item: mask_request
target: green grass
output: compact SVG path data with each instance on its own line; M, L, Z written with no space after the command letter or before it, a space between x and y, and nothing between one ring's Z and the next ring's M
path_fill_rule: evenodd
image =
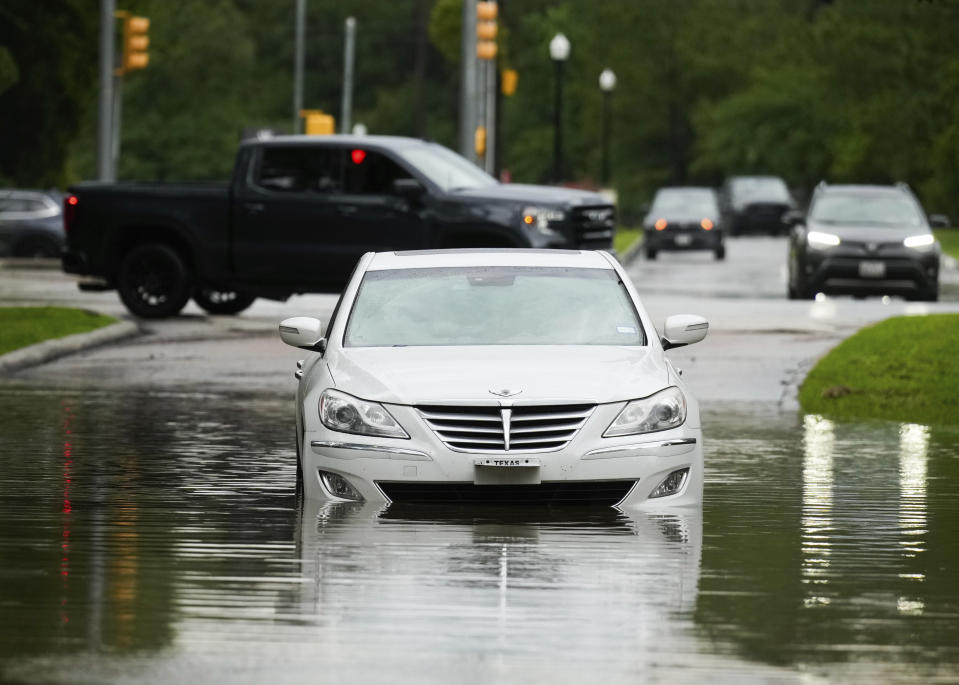
M959 229L955 228L949 229L939 229L933 232L941 245L943 250L954 258L959 260Z
M621 255L632 245L642 238L642 229L636 229L618 228L614 237L614 247L617 253Z
M0 355L38 342L93 330L115 322L115 318L83 310L60 307L0 307Z
M818 362L804 381L799 394L800 405L804 411L840 418L877 418L925 424L959 424L959 313L891 318L863 329L841 343Z

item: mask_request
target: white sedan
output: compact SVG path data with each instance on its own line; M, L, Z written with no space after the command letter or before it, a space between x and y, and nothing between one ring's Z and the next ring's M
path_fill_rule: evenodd
M613 257L603 252L477 249L371 253L362 256L324 332L317 318L299 317L284 320L278 329L285 343L311 351L298 370L296 433L299 470L306 498L338 501L445 503L494 502L613 505L644 508L700 504L702 495L703 455L699 408L663 351L703 340L709 327L704 318L691 315L669 316L660 339L627 275Z

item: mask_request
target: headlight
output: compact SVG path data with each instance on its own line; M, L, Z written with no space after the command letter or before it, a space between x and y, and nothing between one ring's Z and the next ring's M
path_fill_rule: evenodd
M528 207L523 209L522 216L522 221L525 226L529 226L535 228L545 235L556 235L557 231L549 226L551 222L562 222L565 218L565 213L561 210L549 208L537 207Z
M810 247L817 248L822 248L838 246L841 242L839 237L835 235L816 231L810 231L807 235L807 241Z
M365 401L333 389L327 389L322 393L319 403L319 415L323 425L332 430L342 432L363 435L389 437L409 439L409 435L405 431L381 404Z
M612 437L647 433L665 430L677 427L684 423L686 416L686 401L678 387L669 387L649 397L629 402L607 429L602 437Z
M935 243L935 237L931 234L922 234L905 238L903 241L904 246L909 248L920 249L928 248Z

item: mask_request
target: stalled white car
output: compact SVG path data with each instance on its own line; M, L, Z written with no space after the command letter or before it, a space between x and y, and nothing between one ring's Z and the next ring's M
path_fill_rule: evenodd
M690 314L668 317L660 338L622 266L606 252L480 249L365 254L360 260L324 333L317 318L300 317L284 320L278 329L285 343L311 351L297 372L296 435L300 477L307 498L334 501L446 503L493 502L614 505L643 508L700 504L702 495L703 453L699 408L663 351L703 340L709 327L705 319Z

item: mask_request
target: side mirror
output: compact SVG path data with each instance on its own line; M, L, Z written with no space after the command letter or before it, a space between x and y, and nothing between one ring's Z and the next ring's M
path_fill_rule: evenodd
M284 343L294 347L315 351L322 351L325 346L325 341L322 337L320 320L310 317L294 317L283 320L279 325L279 334Z
M661 342L665 351L666 350L695 343L704 339L708 331L708 321L701 316L685 314L686 315L674 315L667 318L664 327L664 332Z
M948 216L943 214L933 214L929 216L929 221L932 228L951 228L951 222Z
M805 224L805 215L801 212L797 210L789 210L784 213L781 218L782 223L789 226L795 226Z
M393 194L397 195L411 201L418 200L424 194L426 189L418 180L411 178L398 178L393 181L392 186Z

